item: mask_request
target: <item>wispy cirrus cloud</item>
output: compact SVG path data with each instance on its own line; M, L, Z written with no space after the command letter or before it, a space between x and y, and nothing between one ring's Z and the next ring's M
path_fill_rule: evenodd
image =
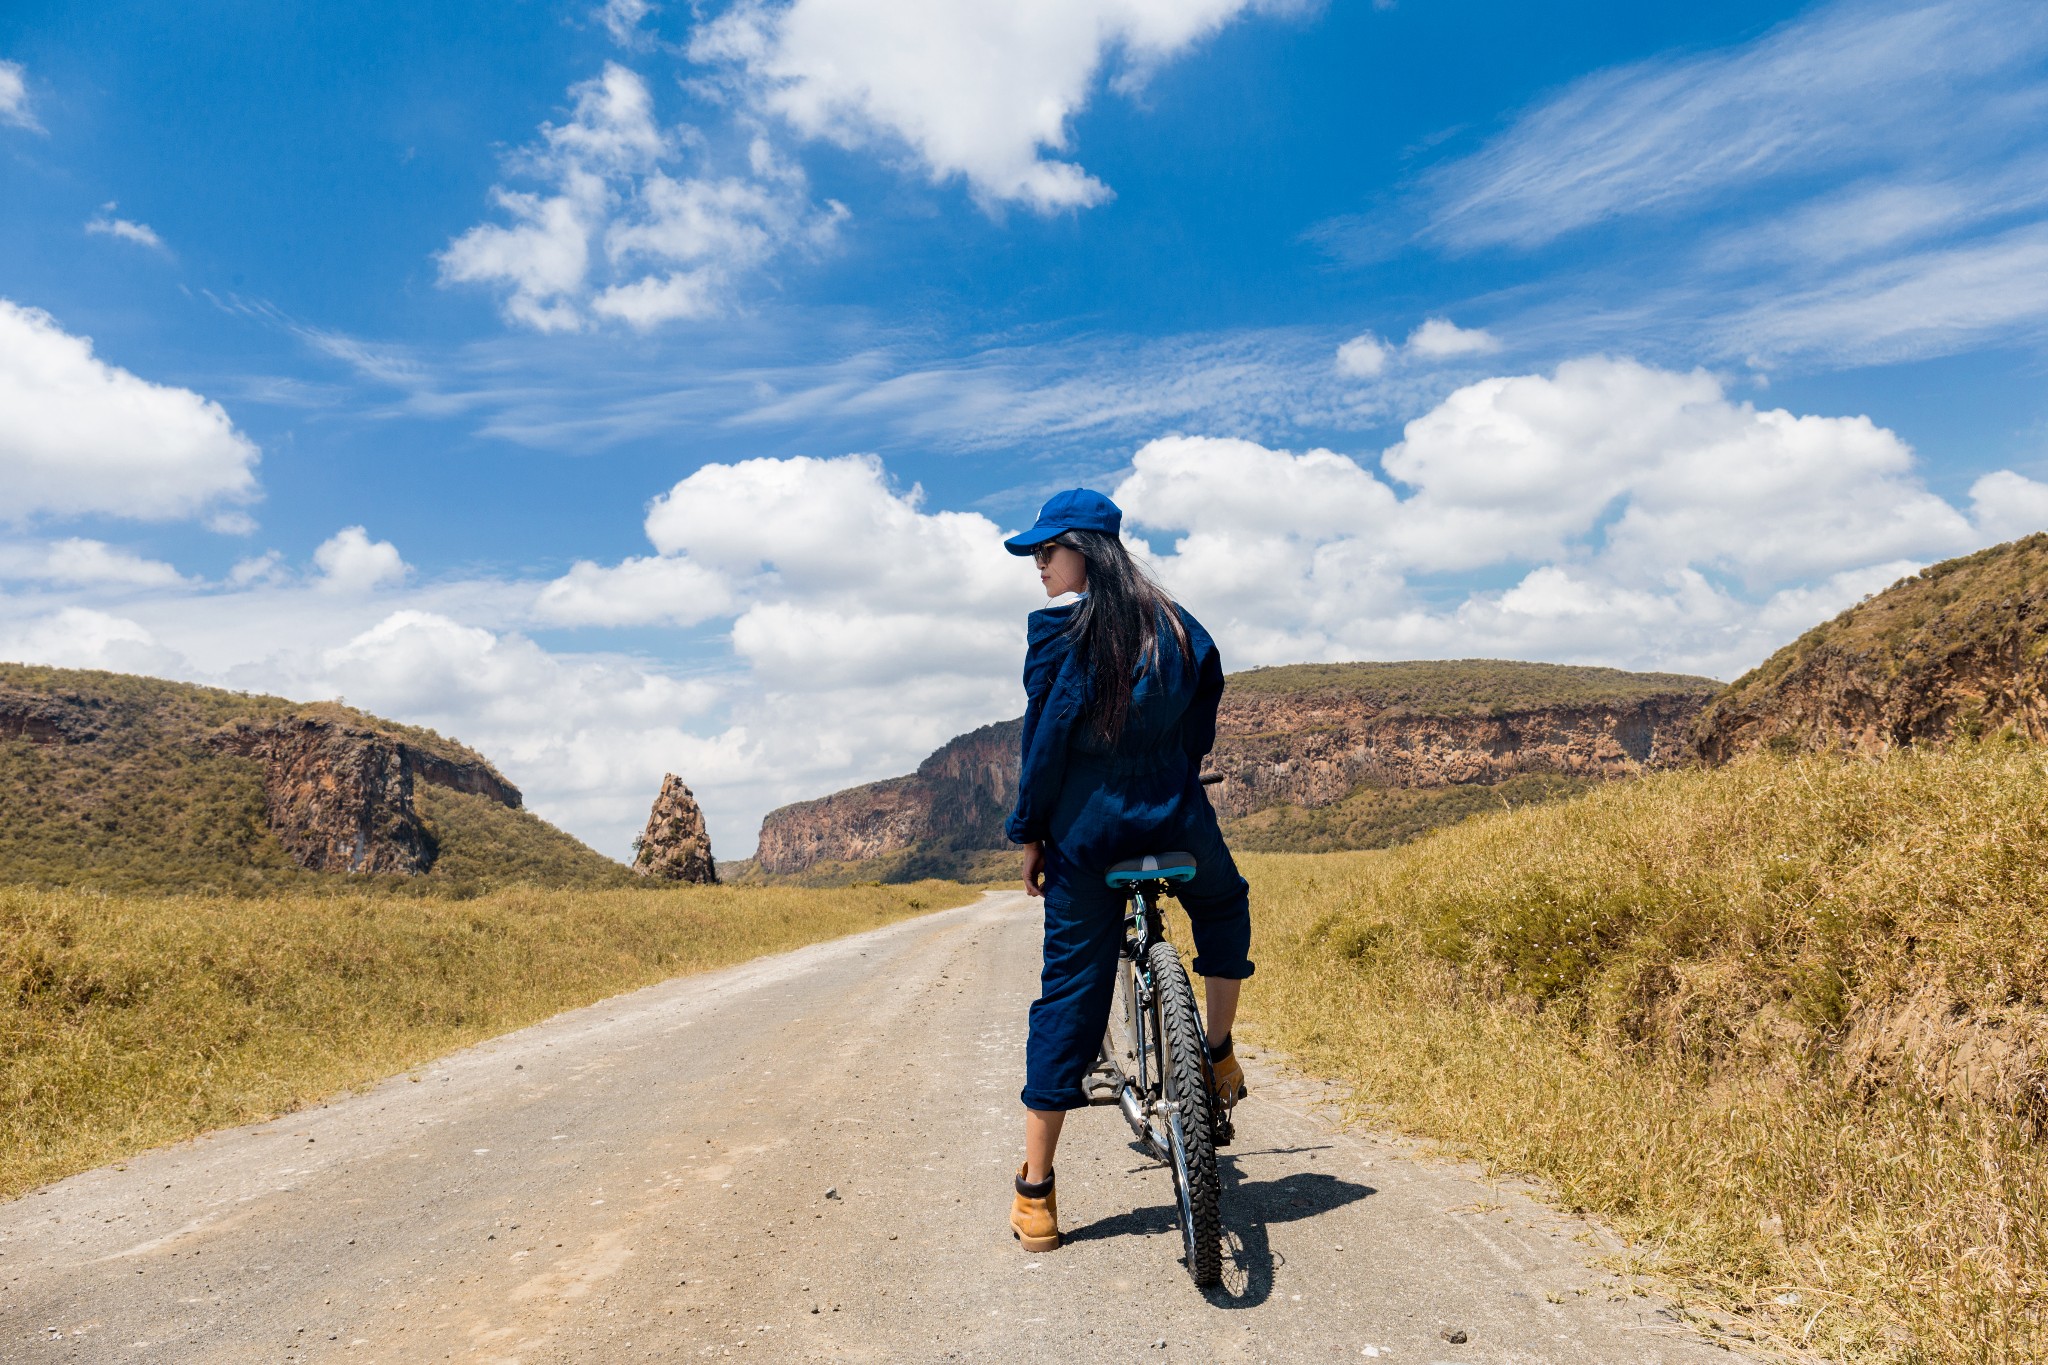
M147 224L115 216L116 203L110 202L102 206L102 211L86 222L85 231L90 234L106 236L157 251L169 251L160 235Z
M1526 111L1479 150L1426 173L1416 188L1420 241L1450 253L1542 253L1562 261L1549 286L1627 300L1642 338L1663 328L1718 357L1852 365L1940 354L2048 333L2048 291L2041 287L2041 236L2048 223L2048 9L2029 0L1839 0L1741 45L1594 72ZM1594 228L1607 232L1599 262L1571 264L1573 241Z
M25 68L18 62L0 59L0 125L8 125L36 132L43 131L32 111Z
M1837 3L1735 48L1642 63L1589 75L1527 112L1481 150L1431 173L1424 184L1433 202L1430 234L1455 249L1538 246L1604 221L1678 212L1724 194L1744 194L1784 179L1835 182L1860 170L1990 160L2038 123L2048 85L2038 59L2048 48L2048 11L2028 0L1892 0L1888 3Z
M897 0L740 0L699 30L689 49L693 60L725 71L746 100L802 135L853 147L907 148L935 184L960 179L989 208L1012 203L1043 213L1089 207L1111 198L1111 188L1063 155L1072 151L1069 123L1091 102L1104 64L1122 59L1111 85L1127 93L1143 85L1147 71L1183 53L1248 11L1303 7L1265 0L984 0L971 4L907 3Z

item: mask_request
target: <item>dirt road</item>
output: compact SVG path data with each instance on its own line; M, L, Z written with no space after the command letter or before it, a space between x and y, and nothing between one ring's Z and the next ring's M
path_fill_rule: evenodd
M1019 1252L1004 1222L1018 1136L1023 1017L1037 980L1037 913L1020 894L1000 893L967 907L710 975L682 979L555 1018L326 1107L148 1155L0 1206L0 1361L635 1361L726 1355L773 1361L1101 1361L1690 1362L1730 1362L1650 1300L1615 1293L1612 1277L1587 1266L1589 1230L1389 1139L1337 1130L1318 1110L1316 1088L1249 1063L1253 1088L1224 1166L1234 1250L1225 1291L1204 1298L1181 1270L1166 1173L1135 1153L1114 1110L1086 1110L1071 1120L1058 1171L1067 1248L1037 1257Z

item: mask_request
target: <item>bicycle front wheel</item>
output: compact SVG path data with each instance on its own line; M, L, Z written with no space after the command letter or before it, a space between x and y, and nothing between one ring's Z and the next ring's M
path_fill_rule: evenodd
M1173 944L1163 941L1151 945L1150 958L1165 1096L1168 1102L1170 1159L1189 1273L1199 1287L1208 1288L1221 1281L1220 1183L1213 1139L1204 1036L1189 976Z

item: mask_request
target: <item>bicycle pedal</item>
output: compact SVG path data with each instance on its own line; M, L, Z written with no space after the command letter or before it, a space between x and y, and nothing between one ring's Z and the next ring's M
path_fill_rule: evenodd
M1090 1106L1114 1106L1118 1104L1122 1083L1122 1077L1104 1072L1091 1072L1082 1083L1083 1092Z

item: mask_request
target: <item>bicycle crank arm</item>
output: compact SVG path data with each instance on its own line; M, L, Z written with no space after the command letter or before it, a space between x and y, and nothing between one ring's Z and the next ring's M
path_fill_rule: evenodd
M1127 1081L1118 1096L1119 1107L1123 1116L1135 1135L1147 1149L1157 1155L1157 1142L1149 1122L1149 1117L1144 1099L1133 1085Z

